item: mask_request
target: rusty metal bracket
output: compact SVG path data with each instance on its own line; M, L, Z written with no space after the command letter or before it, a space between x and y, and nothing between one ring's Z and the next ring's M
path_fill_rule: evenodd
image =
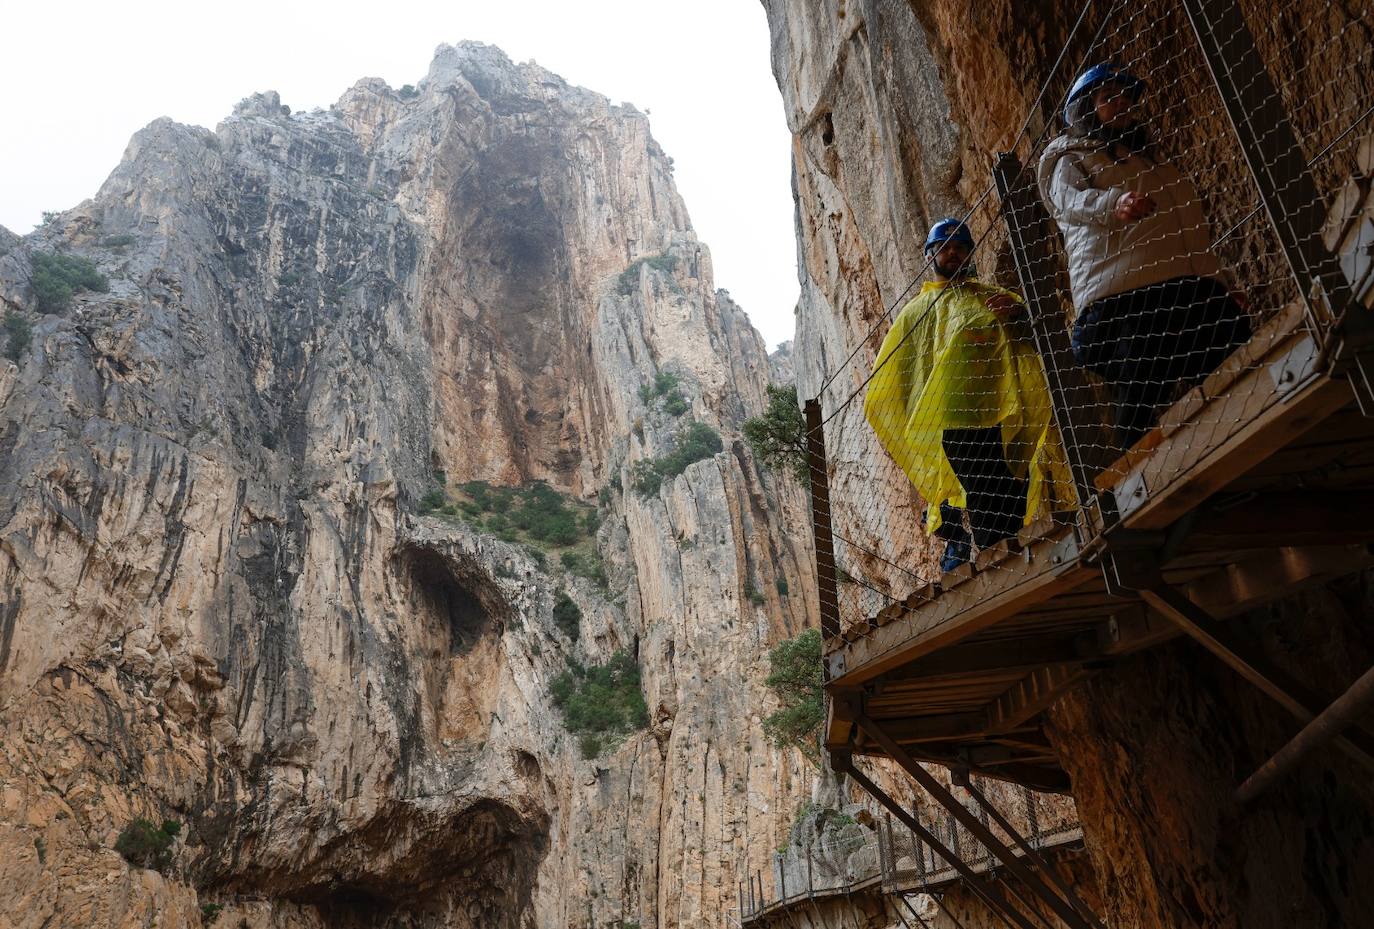
M1374 667L1367 671L1340 697L1309 723L1291 740L1268 760L1238 788L1234 798L1243 805L1253 800L1293 769L1312 750L1336 738L1340 732L1354 724L1374 703Z
M827 465L822 416L819 398L813 398L805 403L805 416L807 427L807 453L809 466L820 619L823 640L827 645L839 637L841 632L837 593L837 576L833 541Z
M983 900L1006 926L1014 925L1020 929L1040 929L1028 917L1013 906L997 888L985 882L959 855L944 844L913 815L894 800L882 789L854 766L850 756L836 754L834 767L837 773L846 773L932 849L959 872L972 892Z
M1101 929L1100 919L1089 922L1047 884L1027 862L1017 855L926 770L878 724L864 713L862 705L850 707L855 724L883 748L886 754L900 766L962 825L971 832L1006 869L1017 877L1025 887L1049 907L1051 911L1071 929Z
M1272 698L1305 726L1320 714L1322 702L1285 672L1273 665L1256 646L1225 627L1180 591L1161 581L1138 590L1140 597L1151 607L1221 660L1235 672ZM1349 758L1369 772L1374 772L1374 743L1363 730L1353 729L1346 736L1336 737L1335 743Z
M1093 911L1073 890L1049 861L1042 856L982 792L973 782L966 769L951 769L953 782L964 789L988 816L990 816L1046 878L1084 918L1100 929L1102 925Z

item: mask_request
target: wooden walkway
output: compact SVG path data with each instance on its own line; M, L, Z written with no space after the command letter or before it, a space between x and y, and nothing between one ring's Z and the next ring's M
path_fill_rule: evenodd
M1374 565L1374 265L1361 222L1374 222L1374 134L1364 137L1342 192L1320 189L1309 159L1318 142L1299 138L1236 0L1178 0L1233 133L1207 144L1233 146L1265 224L1235 268L1259 296L1252 338L1161 415L1157 427L1114 460L1092 386L1068 349L1058 234L1016 154L1002 154L994 171L1007 237L1070 470L1076 508L1049 518L936 581L842 628L837 567L826 454L820 397L806 405L828 710L824 741L836 771L848 774L916 833L924 830L905 807L854 764L859 755L891 759L985 844L1034 896L1074 929L1101 929L1103 923L1044 863L1020 860L1021 839L1003 842L923 766L935 762L966 779L968 771L1052 792L1070 789L1065 767L1046 735L1045 713L1069 688L1127 656L1186 635L1271 699L1296 722L1294 740L1237 790L1251 800L1306 751L1326 742L1374 774L1374 728L1359 716L1374 700L1373 670L1332 700L1313 693L1271 664L1245 624L1227 620L1259 606ZM1010 924L1031 929L1033 922L965 861L949 863ZM1367 116L1351 112L1340 137L1352 134ZM877 571L866 589L884 597L885 579Z
M801 909L831 900L918 894L940 894L964 880L964 875L952 865L938 860L931 869L912 867L897 868L893 862L891 853L888 849L879 857L883 863L880 869L818 888L808 887L761 902L756 901L753 910L743 905L740 920L741 926L766 926L785 922L788 916ZM1075 826L1045 836L1036 846L1037 851L1053 854L1078 850L1084 846L1081 828ZM981 876L1001 867L1000 862L985 851L982 855L967 861L967 867Z
M1348 381L1313 369L1319 347L1294 306L1267 325L1224 366L1162 416L1161 425L1097 478L1097 490L1116 512L1110 524L1050 520L1025 532L826 644L833 676L826 687L833 698L826 739L830 748L875 755L889 754L854 724L859 713L881 726L917 760L969 767L980 773L1054 791L1067 790L1067 779L1040 727L1043 712L1061 693L1095 668L1185 633L1222 638L1233 655L1255 651L1217 621L1301 588L1374 565L1368 545L1374 541L1374 421L1361 414ZM1160 586L1187 600L1187 604L1161 602ZM1174 606L1197 614L1180 619Z

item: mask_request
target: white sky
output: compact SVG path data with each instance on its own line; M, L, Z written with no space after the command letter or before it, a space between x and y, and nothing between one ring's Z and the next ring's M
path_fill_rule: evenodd
M22 235L38 222L43 210L67 210L93 194L120 158L131 134L160 115L211 128L252 92L276 90L293 110L328 106L359 78L378 75L394 86L419 82L438 44L472 39L500 46L514 61L534 60L572 82L650 112L652 132L675 162L675 177L699 235L713 251L717 286L729 289L771 346L792 336L797 286L789 177L790 142L771 72L766 18L758 0L701 0L670 4L655 0L534 0L423 2L404 0L309 2L243 0L215 3L87 1L9 4L0 41L0 224Z

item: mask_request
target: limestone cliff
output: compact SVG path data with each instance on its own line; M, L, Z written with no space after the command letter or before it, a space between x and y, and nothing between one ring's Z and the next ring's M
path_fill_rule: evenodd
M989 171L997 153L1015 147L1023 124L1034 135L1048 124L1072 74L1058 74L1045 103L1036 98L1084 5L1064 2L966 4L944 0L763 0L770 23L774 69L792 134L801 292L794 363L801 397L812 397L852 351L857 359L832 390L841 399L872 367L888 308L899 306L921 270L921 243L931 220L971 210L975 235L992 234L977 258L983 271L1006 270ZM1356 925L1369 921L1374 900L1354 874L1368 871L1374 817L1367 777L1326 753L1260 807L1240 811L1230 797L1235 782L1281 744L1283 725L1266 699L1190 644L1175 643L1097 674L1054 707L1052 739L1069 769L1094 872L1081 879L1102 889L1101 913L1113 927ZM1240 4L1299 129L1318 141L1333 137L1369 98L1368 70L1350 63L1369 59L1369 3L1336 1L1315 11L1261 0ZM1272 661L1328 696L1370 664L1369 582L1358 578L1243 620ZM1172 50L1190 36L1177 4L1167 9L1130 7L1141 35L1167 44L1153 74L1171 125L1222 139L1228 131L1218 108L1202 92L1206 70ZM1187 163L1220 215L1238 219L1248 207L1233 179L1244 169L1225 146L1196 145ZM845 508L860 479L882 472L881 452L871 445L839 463L831 500L841 532L860 517ZM827 443L852 452L865 425L853 407L827 424ZM921 566L929 550L919 533L885 527L902 563ZM894 513L893 526L913 526L916 502L904 487L889 488L883 511ZM1274 253L1253 243L1231 243L1233 261L1251 274ZM971 900L955 906L966 925L998 924ZM1329 163L1317 167L1327 178L1343 169ZM883 578L882 565L865 565L868 576ZM1080 40L1066 68L1087 50Z
M718 924L735 905L735 879L779 845L811 777L798 759L769 747L758 725L770 699L760 682L768 645L814 623L805 508L799 491L760 471L737 434L742 418L761 409L770 360L742 311L713 286L709 251L697 239L645 116L479 44L443 47L414 92L364 79L328 110L292 114L272 92L249 97L213 132L159 120L140 132L96 196L25 237L0 240L0 294L6 313L32 325L32 340L0 367L0 926L200 926L205 903L235 926L666 927ZM461 519L422 512L427 494L474 479L516 488L540 481L597 512L604 586ZM651 727L585 761L551 705L550 683L572 660L594 664L623 649L639 661ZM108 293L79 292L64 311L42 310L32 285L36 255L84 256L108 279ZM692 421L718 429L725 446L643 496L632 489L634 463L666 455ZM129 867L111 846L134 817L185 824L165 873ZM661 372L676 376L685 412L640 391ZM560 590L580 607L580 638L551 620Z

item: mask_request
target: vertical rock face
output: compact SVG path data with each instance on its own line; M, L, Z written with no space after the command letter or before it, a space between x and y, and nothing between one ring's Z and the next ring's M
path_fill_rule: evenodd
M642 115L478 44L443 47L414 95L365 79L329 110L292 115L271 92L246 99L214 134L161 119L140 132L98 195L27 237L0 240L0 300L33 327L31 342L0 370L0 907L18 925L198 925L206 900L248 926L393 925L487 927L717 924L735 904L735 879L779 845L808 776L761 736L763 656L771 643L812 624L804 510L799 492L759 472L737 434L742 418L761 409L770 360L742 311L712 285L711 266ZM456 520L417 515L436 475L515 486L538 481L601 506L605 588ZM586 761L552 708L549 685L571 660L595 663L622 649L638 658L652 726ZM109 293L80 293L62 313L41 313L30 284L35 253L59 251L91 258L109 281ZM690 421L719 429L725 446L644 497L630 490L633 463L667 454ZM134 817L185 823L167 873L129 868L111 846ZM660 371L676 375L689 410L676 416L639 392ZM581 607L581 637L573 642L550 619L560 589Z
M828 391L836 405L871 369L889 308L901 305L921 269L920 248L927 224L942 215L970 212L976 238L989 234L978 260L982 271L1006 268L994 197L984 199L995 154L1016 147L1023 124L1035 135L1053 116L1053 104L1036 106L1040 83L1051 70L1083 5L1064 3L763 0L771 26L773 65L792 132L802 295L793 361L802 398L813 396L852 352L857 359ZM1365 777L1328 752L1307 762L1302 773L1254 809L1236 809L1230 791L1292 732L1263 697L1187 645L1175 645L1123 663L1066 696L1054 710L1053 741L1069 769L1101 895L1103 914L1114 927L1349 925L1369 920L1370 891L1347 876L1369 869L1374 803ZM1299 131L1317 149L1363 110L1369 91L1367 68L1351 79L1351 62L1369 60L1369 4L1334 1L1317 12L1256 0L1240 4ZM1367 581L1354 581L1244 620L1277 665L1326 695L1369 665L1370 627L1352 618L1366 613ZM1228 133L1197 60L1172 51L1191 36L1178 7L1125 28L1125 60L1164 40L1168 53L1151 58L1161 123L1172 130L1220 140ZM915 503L873 443L864 441L862 416L852 407L827 423L827 446L846 450L831 488L836 521L864 534L876 528L846 507L867 480L880 479L887 495L881 511L914 516ZM1251 204L1234 145L1194 145L1181 158L1200 183L1210 213L1238 224ZM1227 245L1226 257L1255 294L1283 276L1268 264L1277 250L1242 233ZM918 534L881 526L902 564L919 565L927 553ZM1350 165L1334 157L1314 168L1326 190L1335 190ZM1048 99L1067 88L1071 75L1059 75ZM883 567L863 564L865 577L883 579ZM986 911L972 924L996 924Z

